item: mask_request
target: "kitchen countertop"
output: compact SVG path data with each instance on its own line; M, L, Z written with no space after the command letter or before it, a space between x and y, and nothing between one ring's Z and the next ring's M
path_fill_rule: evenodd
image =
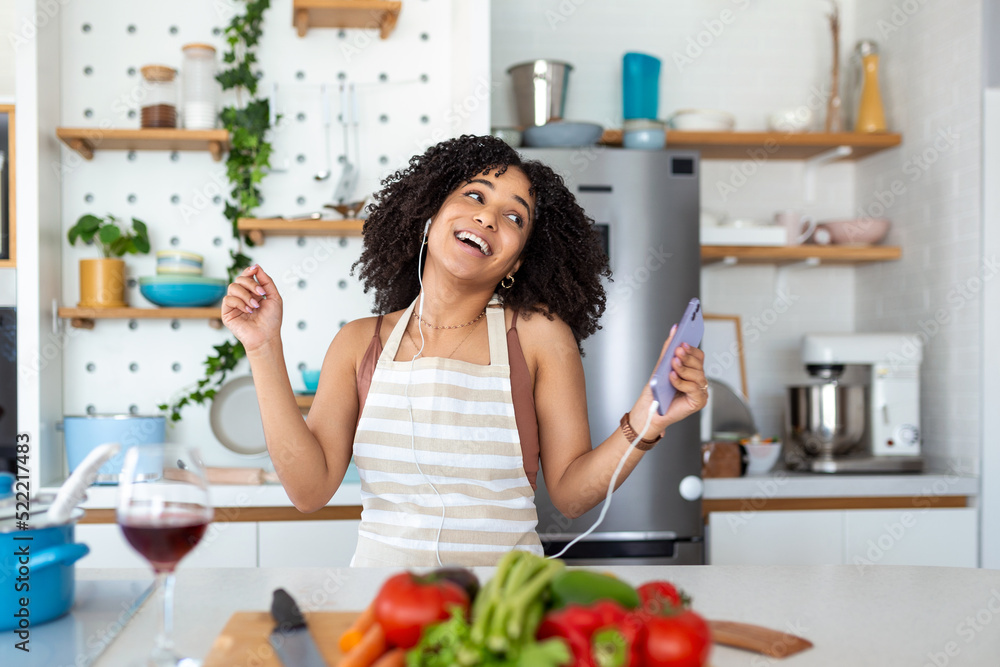
M769 474L734 478L716 478L704 480L704 499L778 498L869 497L907 496L976 496L979 492L979 478L972 476L949 473L900 474L875 474L861 475L819 474L778 471Z
M787 498L929 496L977 496L979 491L979 481L977 477L947 473L880 475L825 475L779 471L766 475L704 480L704 499ZM217 507L288 507L292 504L282 486L278 484L257 485L213 485L210 492L213 505ZM116 507L117 485L99 485L88 488L86 501L81 506L87 509L107 509ZM344 483L326 506L353 506L361 504L360 485L356 483Z
M814 642L814 648L780 662L788 667L851 667L907 665L995 665L1000 649L1000 571L951 568L873 566L860 570L852 566L698 566L664 567L611 567L618 576L634 584L656 579L672 580L694 598L694 608L706 618L749 622L798 634ZM386 578L399 570L381 569L184 569L182 564L177 576L174 629L179 650L203 659L233 611L269 609L272 589L284 586L306 610L362 610ZM156 634L161 606L157 595L151 596L96 663L96 667L127 667L141 664ZM777 664L770 658L717 646L709 660L714 667L755 666ZM151 573L140 570L77 570L78 580L152 579ZM3 634L0 657L10 644L10 634ZM492 568L476 568L481 579L489 578ZM88 609L77 607L73 615L89 614ZM120 600L126 607L132 600Z

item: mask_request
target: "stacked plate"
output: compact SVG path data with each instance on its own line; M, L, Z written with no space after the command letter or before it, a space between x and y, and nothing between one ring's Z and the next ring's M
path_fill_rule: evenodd
M164 250L156 252L158 275L202 275L203 269L203 257L197 254L180 250Z

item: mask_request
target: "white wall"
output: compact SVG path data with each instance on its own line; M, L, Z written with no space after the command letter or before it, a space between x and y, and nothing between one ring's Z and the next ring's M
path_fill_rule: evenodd
M981 90L981 0L956 0L946 3L914 3L915 13L904 14L893 0L858 3L858 34L875 38L884 52L883 80L889 115L905 139L901 149L881 154L858 165L856 181L857 203L874 217L887 214L895 224L888 240L903 246L903 260L859 268L856 319L861 330L921 332L926 341L922 371L921 417L926 455L941 465L952 462L969 472L978 469L981 433L981 388L983 353L981 326L983 312L981 275L999 271L984 265L981 214L982 147Z
M15 63L14 50L9 43L5 43L0 50L0 98L13 98L15 91ZM8 42L7 37L15 32L15 3L11 0L0 1L0 34L4 37L4 41Z

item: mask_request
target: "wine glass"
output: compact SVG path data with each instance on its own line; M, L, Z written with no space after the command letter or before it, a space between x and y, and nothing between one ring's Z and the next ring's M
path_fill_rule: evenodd
M163 613L161 629L149 663L158 667L168 665L172 667L185 660L175 652L173 644L173 601L174 571L179 561L197 545L213 517L204 466L196 449L185 445L170 443L136 445L126 451L120 481L117 520L128 543L151 564L155 572L158 586L163 590Z

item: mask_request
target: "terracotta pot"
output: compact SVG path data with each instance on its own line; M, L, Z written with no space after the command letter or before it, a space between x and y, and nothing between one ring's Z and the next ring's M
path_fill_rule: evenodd
M126 285L124 260L118 259L85 259L80 261L80 298L79 307L97 308L108 307L124 307L128 305L125 299L125 291Z

